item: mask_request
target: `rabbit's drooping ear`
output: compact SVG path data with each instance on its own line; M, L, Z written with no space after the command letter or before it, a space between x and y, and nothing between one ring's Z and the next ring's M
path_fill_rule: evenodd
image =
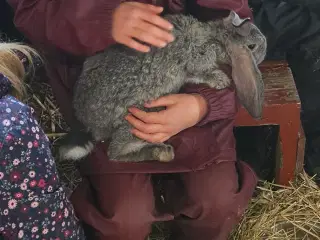
M262 78L261 73L258 68L251 52L248 47L232 43L229 43L230 52L232 67L232 78L234 82L236 89L237 95L241 103L247 110L252 117L261 119L262 115L264 96L264 84Z

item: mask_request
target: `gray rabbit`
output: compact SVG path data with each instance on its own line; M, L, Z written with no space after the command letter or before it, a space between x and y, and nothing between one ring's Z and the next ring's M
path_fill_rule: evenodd
M222 89L230 86L232 77L240 102L255 119L261 117L262 111L264 86L261 75L257 65L263 61L266 53L266 39L259 29L247 19L241 19L233 10L227 18L204 23L192 17L178 14L165 16L174 26L173 33L176 39L166 47L161 49L153 47L149 53L141 53L119 44L113 45L102 52L90 57L85 61L82 73L76 84L74 94L74 107L76 116L85 129L68 135L60 149L60 154L62 159L78 160L86 156L93 150L94 142L105 141L110 141L108 152L109 160L136 162L150 160L165 162L173 160L174 156L174 151L172 146L165 143L156 144L147 142L137 138L130 133L130 126L125 119L128 107L133 106L146 110L143 106L145 102L155 99L161 96L178 92L182 86L188 82L195 83L204 83L213 88ZM223 65L231 67L232 73L228 75L223 69Z

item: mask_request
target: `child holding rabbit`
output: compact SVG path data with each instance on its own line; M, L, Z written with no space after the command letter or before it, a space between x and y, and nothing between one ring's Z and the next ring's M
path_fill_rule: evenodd
M167 108L155 115L133 107L129 109L131 114L125 118L133 125L133 135L150 142L163 142L167 140L174 146L177 160L167 164L146 163L122 163L108 161L105 143L99 144L89 158L83 161L80 166L83 180L73 194L72 199L77 215L88 227L88 239L111 240L143 240L149 234L152 222L172 220L172 239L195 240L225 240L245 210L256 186L257 180L255 173L246 163L236 160L235 141L233 134L234 119L237 112L237 102L234 89L215 90L203 85L188 85L180 93L163 97L149 103L150 107L163 106ZM171 34L172 25L159 15L164 11L168 13L188 13L204 21L229 15L230 10L234 10L242 17L252 16L246 0L195 0L181 1L177 0L159 1L143 0L134 2L115 0L75 0L61 1L39 0L8 0L15 11L15 25L34 44L45 52L49 63L48 70L51 84L63 115L71 127L76 124L72 109L73 86L80 74L84 58L102 50L116 42L121 43L140 52L149 52L148 44L161 47L174 40ZM153 179L160 176L161 185L153 185Z

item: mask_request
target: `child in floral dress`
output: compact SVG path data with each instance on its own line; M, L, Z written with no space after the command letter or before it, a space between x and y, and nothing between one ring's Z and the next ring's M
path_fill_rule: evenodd
M18 44L0 43L0 158L0 238L17 240L22 239L28 240L35 239L55 239L84 239L83 231L74 214L73 208L69 201L58 177L55 162L51 153L48 139L36 120L33 116L33 109L24 104L12 95L22 96L23 90L22 80L25 72L26 62L31 63L31 54L36 54L32 49Z

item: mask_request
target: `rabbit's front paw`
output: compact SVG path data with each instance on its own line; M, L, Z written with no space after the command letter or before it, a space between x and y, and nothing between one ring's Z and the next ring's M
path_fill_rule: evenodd
M204 77L204 82L207 84L212 88L218 89L223 89L231 85L231 80L229 76L221 70L217 69L218 70L215 70L210 74Z

